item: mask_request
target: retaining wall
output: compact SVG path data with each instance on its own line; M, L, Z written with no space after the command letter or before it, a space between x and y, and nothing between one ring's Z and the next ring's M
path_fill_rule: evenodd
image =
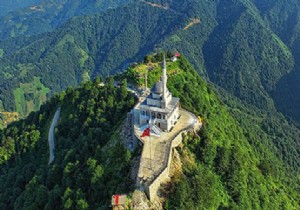
M182 142L183 138L182 137L182 133L187 134L187 132L191 130L196 131L200 129L202 125L200 124L196 126L195 124L184 128L176 133L171 141L168 142L167 149L166 160L163 164L163 168L153 179L149 180L142 185L144 190L148 197L151 202L155 201L158 196L158 191L162 183L163 183L170 180L169 173L170 175L170 170L172 158L172 149L178 147ZM189 113L193 116L194 120L198 118L192 113L185 110L185 111ZM135 135L142 143L143 141L139 136Z
M150 201L152 201L156 199L157 198L157 194L161 184L164 182L169 181L170 177L169 178L171 164L172 158L172 149L175 148L181 144L183 139L182 136L183 132L184 133L186 134L188 130L192 129L190 128L185 128L176 135L175 136L171 142L171 143L169 146L168 155L168 159L165 164L166 164L163 170L159 173L157 177L155 177L153 181L150 183L145 183L145 191L148 196Z

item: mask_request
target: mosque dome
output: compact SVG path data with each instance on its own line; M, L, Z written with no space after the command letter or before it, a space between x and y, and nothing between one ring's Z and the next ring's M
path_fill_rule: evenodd
M162 81L158 81L160 82L155 83L151 90L151 92L158 94L163 94L163 82Z

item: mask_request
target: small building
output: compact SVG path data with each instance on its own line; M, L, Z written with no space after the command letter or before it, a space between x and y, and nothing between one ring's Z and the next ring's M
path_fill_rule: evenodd
M181 54L179 53L177 51L171 59L172 62L178 61L177 60L179 56L180 58Z
M161 130L166 132L170 131L177 121L179 117L179 103L180 99L172 96L172 93L168 91L167 84L167 73L166 61L164 57L162 72L161 80L154 84L149 94L144 101L142 101L139 105L134 108L134 116L137 126L142 127L145 125L150 123L150 121L154 122L155 126Z
M177 57L175 56L174 55L171 59L172 63L173 62L177 61Z

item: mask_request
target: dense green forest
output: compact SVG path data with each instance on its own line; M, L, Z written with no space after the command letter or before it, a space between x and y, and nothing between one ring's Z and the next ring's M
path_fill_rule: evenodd
M12 11L5 15L0 18L0 22L5 24L1 24L0 29L0 38L1 40L13 37L25 36L38 34L51 31L65 22L69 19L76 16L80 16L99 13L107 10L113 8L126 4L132 0L105 0L107 1L99 0L98 1L92 0L54 0L50 1L44 0L34 1L28 2L28 4L24 3L24 5L29 5L25 8Z
M10 12L15 10L20 9L34 5L41 2L43 0L17 0L13 1L9 0L2 0L0 6L0 16L3 16Z
M32 83L34 77L40 77L42 84L53 92L57 92L63 90L68 87L79 83L96 75L106 76L119 70L131 60L142 56L138 53L139 49L145 52L150 51L153 45L162 39L160 34L155 32L168 30L168 24L176 21L177 16L174 16L172 12L168 12L160 11L156 13L157 9L143 4L139 4L134 6L120 8L119 10L111 10L104 15L73 19L56 31L41 37L37 40L30 38L24 38L25 46L20 49L16 48L14 39L6 41L3 45L4 55L0 62L0 65L4 70L0 72L1 100L5 109L10 111L16 109L16 102L13 90L19 87L21 83ZM137 39L134 41L130 38L132 35ZM22 45L21 41L16 43ZM169 19L167 22L163 19ZM153 15L157 16L156 20ZM141 32L135 33L136 30ZM21 113L25 115L28 113Z
M300 18L300 8L299 1L281 1L277 0L266 4L266 1L257 1L256 4L261 6L261 10L262 16L270 26L270 27L283 41L292 51L295 62L292 72L282 77L272 95L276 103L278 109L299 122L300 116L300 112L297 107L300 102L300 85L299 87L300 75L299 59L300 53L300 36L299 34L300 26L299 22Z
M17 111L21 118L29 115L27 119L19 121L0 131L0 209L97 209L107 209L111 193L129 193L128 185L132 185L129 176L131 161L136 154L130 154L120 143L119 130L123 119L134 103L134 97L127 92L124 85L120 89L113 87L113 79L109 78L105 87L99 88L100 79L89 81L99 76L103 78L117 74L116 79L125 79L134 84L144 84L132 65L121 75L131 62L140 61L150 52L163 50L178 51L187 57L191 64L183 57L176 63L168 63L169 68L177 71L169 72L169 89L181 99L183 107L203 117L205 125L198 137L191 135L185 137L184 147L178 150L184 167L172 179L172 185L165 191L169 198L165 205L165 209L209 209L213 208L230 209L299 209L300 133L300 85L300 50L300 4L298 0L252 0L196 1L192 0L106 1L77 0L49 1L27 0L14 3L4 0L0 7L0 51L0 111ZM54 113L58 107L62 107L62 116L56 131L57 141L57 155L52 165L47 165L48 155L47 132ZM159 78L160 70L158 63L163 57L148 55L144 61L157 65L149 76L150 86ZM4 127L0 115L0 129ZM144 69L147 63L137 65ZM79 88L69 88L83 83Z
M299 60L299 2L295 0L280 1L276 0L266 1L234 0L224 1L202 1L184 0L179 2L167 0L161 1L148 1L156 4L155 6L143 1L134 1L127 4L119 2L121 6L96 15L90 15L95 10L90 10L85 1L73 1L75 6L69 6L71 13L65 17L66 22L52 32L31 36L23 36L16 38L10 38L0 43L0 99L6 111L17 111L17 97L13 92L24 84L34 84L34 78L40 78L41 84L49 89L48 97L71 86L75 85L90 78L94 78L98 75L104 77L124 70L130 62L140 60L150 52L161 49L178 50L187 56L194 67L201 76L245 102L265 110L280 111L293 120L300 122L300 113L297 105L300 100L300 91L298 83L300 78L298 66ZM21 112L21 116L26 116L30 111L35 110L27 106ZM81 13L74 13L74 8L84 8ZM40 101L35 96L33 101ZM74 15L79 16L67 20ZM110 8L106 5L101 8ZM25 27L30 31L31 27ZM90 14L85 16L81 14Z
M54 97L47 103L41 107L39 112L31 113L27 119L12 124L0 133L0 166L1 170L0 181L0 209L97 209L108 209L109 199L112 193L126 193L131 189L129 175L131 155L121 144L119 134L121 124L127 113L136 101L132 94L127 92L127 87L115 88L111 77L104 87L99 86L101 80L97 79L93 82L88 82L75 89L69 89ZM56 134L55 161L48 166L48 129L54 113L59 106L62 111Z
M257 110L242 103L234 97L230 97L230 106L227 106L218 99L213 87L208 85L200 78L184 58L179 65L185 70L185 74L177 74L169 78L169 90L180 98L184 107L204 118L204 126L199 138L192 135L185 138L185 148L180 150L183 167L183 173L174 177L169 199L166 204L166 209L216 209L220 208L237 209L299 209L299 192L297 187L290 191L289 185L295 182L299 182L299 178L294 178L299 172L299 152L296 148L300 147L297 141L300 136L299 130L288 123L282 116L277 118L271 114L266 116L257 113ZM284 129L274 130L279 121ZM284 160L284 165L280 160Z
M130 66L124 73L118 74L115 78L124 80L120 88L114 87L114 79L108 78L104 87L99 86L101 79L84 83L78 88L70 88L52 98L37 112L31 113L27 119L16 122L0 132L0 171L0 209L108 209L111 193L132 193L133 187L130 177L130 169L133 159L138 153L131 153L122 146L119 135L122 123L127 113L137 101L126 89L127 82L138 85L144 83L142 75L147 65L155 67L149 73L150 86L159 78L161 70L160 63L163 55L147 56L144 63ZM171 185L166 192L168 198L165 204L166 209L284 209L299 209L299 179L298 175L299 165L299 142L295 141L299 138L300 132L283 118L276 117L276 115L266 116L257 113L255 107L248 107L230 94L225 95L231 103L229 107L220 101L215 89L201 78L185 58L182 56L177 62L168 62L168 88L176 96L180 97L183 107L203 117L204 125L198 137L190 134L185 137L184 146L178 149L184 168L173 177ZM58 107L61 107L61 115L56 131L55 161L48 166L48 150L47 133L53 116ZM275 130L278 119L285 127L281 130Z

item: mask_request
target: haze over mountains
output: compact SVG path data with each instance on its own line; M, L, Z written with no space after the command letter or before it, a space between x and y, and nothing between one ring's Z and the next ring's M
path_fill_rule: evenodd
M14 1L8 0L3 0L1 1L0 10L0 14L1 16L6 14L10 12L15 10L24 8L25 7L31 6L40 2L40 0L18 0Z
M284 113L286 117L297 121L286 127L294 130L281 135L289 142L283 147L281 140L274 140L281 149L297 143L295 134L299 123L299 100L300 96L299 83L299 1L252 1L246 0L230 1L204 1L185 0L181 1L135 1L131 2L125 1L84 1L56 1L36 2L34 9L27 8L12 12L2 18L12 17L13 23L7 25L1 30L2 38L0 53L0 110L17 111L23 116L38 108L48 98L55 93L99 75L103 77L120 72L132 62L140 60L146 55L154 50L177 50L186 55L200 75L220 88L220 93L225 101L230 104L228 93L241 99L243 103L265 111L269 116L265 118L280 131L283 125L279 122L287 120L278 111ZM297 159L298 150L293 150L293 159ZM32 1L24 1L24 6L31 6ZM32 20L43 20L43 22L36 22ZM299 166L294 161L291 165ZM27 30L15 30L23 28Z
M18 6L25 8L18 9L10 12L1 17L0 21L4 23L0 27L1 31L0 35L0 39L4 39L14 37L33 35L51 31L62 24L69 19L75 16L80 16L99 13L115 7L120 6L127 3L132 0L115 0L113 1L109 0L105 1L101 0L54 0L49 1L45 0L38 0L34 1L25 1ZM9 7L9 3L7 7Z
M122 89L114 88L111 77L103 89L98 89L100 80L89 81L99 76L104 80L109 76L118 74L117 78L138 81L138 75L132 74L132 67L122 74L131 63L142 61L146 55L153 63L161 61L150 53L156 52L179 51L184 57L176 64L181 73L170 76L169 89L181 99L183 107L203 117L207 123L197 137L190 135L185 138L183 149L179 149L179 159L184 163L180 173L175 176L169 189L165 208L192 209L200 206L204 208L258 209L295 209L299 208L300 134L300 2L296 0L228 0L217 1L201 0L109 0L38 0L24 0L14 4L6 0L0 6L0 49L0 111L18 112L22 119L29 115L27 119L14 123L2 130L0 121L0 168L4 175L0 175L0 208L11 209L15 206L19 209L36 208L58 208L73 209L77 206L105 209L112 193L125 193L131 165L137 154L130 154L119 142L119 133L123 119L134 103L135 98ZM57 161L47 168L47 129L52 115L58 106L64 106L57 136L59 140ZM116 185L116 180L125 176L120 185ZM108 148L113 151L105 155L102 151ZM112 161L118 167L109 167ZM44 102L40 112L30 112L38 110ZM119 155L116 163L114 154ZM156 82L149 79L150 85ZM72 89L82 83L81 87ZM152 79L160 76L155 74Z
M33 76L40 77L43 84L53 91L59 91L71 85L77 84L89 76L102 75L104 76L124 69L128 63L141 58L158 46L164 49L177 49L186 55L200 74L229 92L251 104L264 108L273 109L277 108L288 116L299 122L299 112L297 105L299 100L298 65L299 26L298 22L299 12L299 2L290 0L286 2L280 1L222 1L218 2L186 0L182 1L151 1L158 4L168 3L169 7L165 9L138 0L126 6L125 1L117 3L125 6L110 10L105 13L74 18L52 32L27 38L22 37L3 41L0 65L3 70L0 81L2 94L1 99L6 110L16 110L15 102L12 91L18 87L19 81L32 82ZM48 27L46 23L30 27L25 20L16 24L26 28L25 34L35 34L44 31L50 31L60 23L75 15L94 13L117 5L110 3L96 7L92 7L90 1L62 1L56 15L48 17L47 12L53 14L52 10L40 11L40 15L48 18L53 25ZM10 27L1 29L2 38L12 33ZM34 17L37 13L29 13L29 17ZM190 24L199 19L200 23ZM28 20L31 24L35 25L33 20ZM16 36L22 35L22 32L17 32ZM49 5L56 5L54 0ZM59 14L66 14L62 18ZM68 13L63 12L67 9Z

